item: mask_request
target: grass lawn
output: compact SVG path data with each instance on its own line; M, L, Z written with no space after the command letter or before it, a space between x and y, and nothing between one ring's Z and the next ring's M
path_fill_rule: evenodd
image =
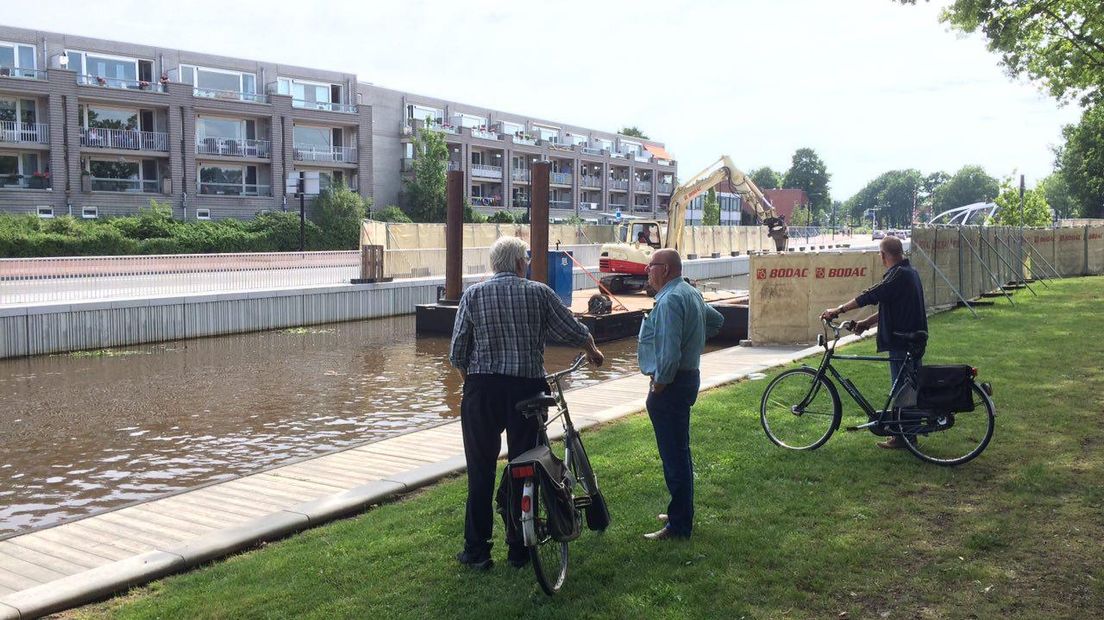
M994 387L998 422L992 443L979 458L958 469L924 464L907 452L879 450L869 433L837 433L822 449L801 454L772 446L761 429L756 408L766 381L743 382L704 393L694 410L692 440L696 466L696 530L690 542L650 543L640 536L658 527L653 515L664 510L667 499L649 420L641 414L584 435L615 518L605 534L586 533L572 545L570 576L560 596L548 599L537 587L531 569L510 569L501 542L492 550L497 564L486 574L460 568L452 558L461 546L465 484L462 476L359 515L136 590L127 596L72 612L76 617L173 618L219 617L534 618L839 618L1052 618L1099 617L1104 611L1104 337L1104 278L1093 277L1034 285L1039 297L1020 291L1013 308L1002 298L974 318L964 309L931 317L927 363L973 363ZM840 362L868 395L887 388L885 365ZM862 412L845 396L845 425L857 422ZM847 348L852 353L874 351L870 340Z

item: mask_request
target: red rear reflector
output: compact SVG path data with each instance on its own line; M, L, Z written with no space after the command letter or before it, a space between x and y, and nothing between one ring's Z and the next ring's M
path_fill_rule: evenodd
M516 466L511 469L511 474L513 478L523 478L532 477L534 474L534 466L530 465L524 466Z
M527 513L531 511L531 496L522 496L521 503L521 510L523 513Z
M971 370L971 376L976 378L977 374L978 374L978 370L976 367L972 367Z

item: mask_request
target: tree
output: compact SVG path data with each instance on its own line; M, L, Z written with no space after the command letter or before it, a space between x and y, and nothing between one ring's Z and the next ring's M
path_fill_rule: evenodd
M938 187L934 193L933 202L933 217L949 209L975 203L992 201L998 194L1000 190L1000 184L998 180L988 175L981 166L968 166L963 167L944 183Z
M915 169L887 171L870 182L854 196L845 203L844 209L851 214L852 221L863 221L869 218L868 212L876 208L877 220L887 227L910 227L915 205L925 178Z
M707 193L703 201L703 206L702 225L707 226L715 226L720 224L720 207L716 192L714 188L710 188Z
M1050 94L1061 101L1078 97L1083 108L1104 100L1104 15L1099 0L956 0L942 11L940 20L961 31L971 33L980 31L988 41L988 49L998 55L1011 76L1025 76L1042 84ZM899 0L906 4L915 4L915 0Z
M321 249L334 250L356 249L359 245L361 222L365 218L370 202L342 184L338 184L323 190L313 204L313 214L312 221L322 230Z
M915 214L915 218L922 222L930 221L934 215L933 210L936 191L952 177L944 171L937 171L924 177L921 182L919 191L917 197L917 209Z
M373 213L372 219L383 222L410 223L413 221L398 206L392 205L388 205L382 209L378 210Z
M1069 218L1078 217L1081 209L1071 194L1068 183L1061 173L1056 172L1040 180L1036 187L1042 194L1048 207L1055 212L1057 218Z
M812 222L812 214L808 206L796 206L791 214L790 225L795 226L809 226Z
M1058 156L1059 171L1068 185L1069 193L1079 208L1081 215L1085 217L1104 217L1104 102L1086 110L1078 124L1065 127L1062 131L1066 141L1064 146L1059 149Z
M416 156L413 163L414 173L413 178L405 179L407 210L412 220L419 222L444 222L446 213L446 165L449 155L447 146L442 135L434 131L420 130L415 134L414 145Z
M803 189L809 197L811 214L815 219L831 205L829 190L830 175L826 172L826 166L812 148L800 148L793 155L790 169L785 174L783 181L784 188Z
M626 127L618 132L621 135L630 137L634 137L646 140L650 138L639 129L635 125L630 127Z
M516 219L512 212L506 211L498 211L487 218L487 222L492 223L498 223L511 224L516 223Z
M762 190L769 189L777 189L782 187L783 178L781 174L775 171L767 165L752 171L749 176L753 183Z
M1051 215L1043 194L1038 187L1025 191L1023 203L1023 216L1021 220L1021 212L1019 190L1018 186L1010 178L1004 180L1001 186L1001 192L994 200L1000 207L995 216L996 223L1005 226L1049 226L1052 221Z

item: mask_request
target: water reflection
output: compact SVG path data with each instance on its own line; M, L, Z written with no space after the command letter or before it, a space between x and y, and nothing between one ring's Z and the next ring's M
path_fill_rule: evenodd
M106 352L0 360L0 536L218 480L227 479L293 459L317 455L405 431L441 423L458 414L462 382L447 361L447 338L415 338L412 316L114 349ZM603 344L608 362L600 369L585 368L573 378L575 387L637 372L633 340ZM546 367L551 370L566 367L577 351L554 346L546 352Z

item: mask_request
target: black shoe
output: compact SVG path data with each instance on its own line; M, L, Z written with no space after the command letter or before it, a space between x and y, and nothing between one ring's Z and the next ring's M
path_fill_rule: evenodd
M476 570L484 571L490 569L493 565L493 561L487 551L480 554L474 554L467 551L463 551L457 554L456 559L460 564Z
M517 547L510 547L508 553L507 560L509 565L514 568L520 569L527 565L530 561L530 557L529 548L522 546Z

